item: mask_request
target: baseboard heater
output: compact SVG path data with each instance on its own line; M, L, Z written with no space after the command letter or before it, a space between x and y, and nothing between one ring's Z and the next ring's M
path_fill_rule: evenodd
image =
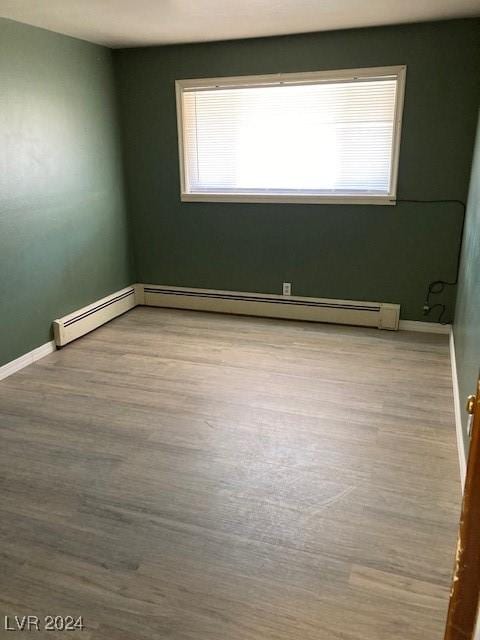
M299 320L373 327L382 329L397 330L399 325L400 305L396 304L339 300L329 299L238 292L151 285L137 285L137 303L151 306L219 312L224 313Z
M93 330L136 306L135 287L131 286L115 293L53 322L54 335L56 346L63 346Z
M298 320L374 327L382 329L397 330L399 325L400 306L396 304L352 301L252 293L153 285L136 284L115 293L53 322L54 335L56 346L63 346L97 328L138 305L218 312L223 313Z

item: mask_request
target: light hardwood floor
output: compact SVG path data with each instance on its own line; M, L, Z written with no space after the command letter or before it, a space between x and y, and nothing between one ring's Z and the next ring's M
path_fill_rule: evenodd
M2 489L0 500L0 614L5 615L83 615L86 631L53 636L98 640L441 640L446 612L460 500L447 337L147 308L138 308L0 383L0 454Z

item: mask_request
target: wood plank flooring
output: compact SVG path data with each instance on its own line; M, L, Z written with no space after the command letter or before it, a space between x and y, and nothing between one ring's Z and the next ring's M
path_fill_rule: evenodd
M0 624L4 615L83 615L86 630L53 636L99 640L441 640L453 563L460 494L447 337L148 308L138 308L0 383Z

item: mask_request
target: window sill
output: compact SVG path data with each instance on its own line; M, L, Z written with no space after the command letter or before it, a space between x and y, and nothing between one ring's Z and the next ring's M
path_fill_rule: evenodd
M293 195L267 194L254 194L198 193L181 193L181 202L213 202L236 203L262 203L295 204L310 204L373 205L396 205L396 197L393 195L383 195L379 196L369 195L362 196L358 195L346 196Z

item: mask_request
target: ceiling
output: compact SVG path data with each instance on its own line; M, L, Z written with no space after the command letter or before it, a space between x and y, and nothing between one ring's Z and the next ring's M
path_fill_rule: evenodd
M113 47L128 47L232 39L297 33L474 16L480 16L480 0L0 0L0 16L93 42Z

